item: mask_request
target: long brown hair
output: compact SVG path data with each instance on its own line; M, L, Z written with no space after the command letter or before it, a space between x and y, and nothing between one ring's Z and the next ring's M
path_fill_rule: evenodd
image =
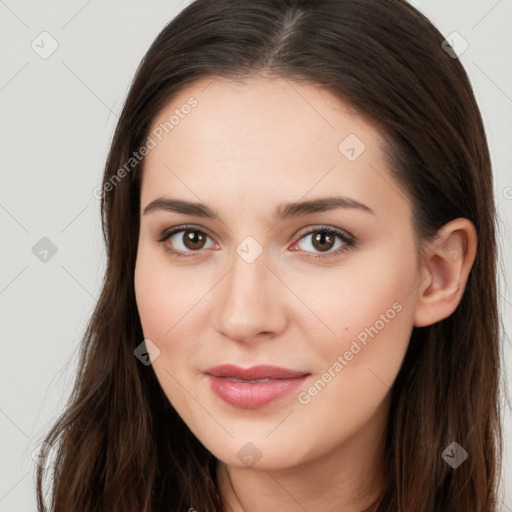
M139 66L117 126L106 163L101 196L102 225L107 254L107 267L100 297L82 340L78 373L67 407L46 437L37 471L38 507L43 511L43 466L48 446L55 446L51 492L51 511L60 512L189 510L219 512L223 509L217 491L214 456L198 441L167 400L151 368L134 357L134 350L144 339L134 295L134 274L139 230L140 176L144 159L130 160L146 142L152 121L177 92L200 78L226 77L235 80L261 73L324 87L375 122L385 139L392 174L413 201L415 235L420 242L430 240L445 223L460 216L472 221L478 233L478 252L461 301L453 315L431 326L413 329L407 354L393 387L386 441L386 465L389 478L379 512L492 512L497 505L502 440L499 393L501 325L497 308L496 222L490 157L482 120L468 77L459 61L442 48L444 36L419 12L403 0L197 0L189 5L160 32ZM455 470L441 456L444 449L456 440L470 456Z

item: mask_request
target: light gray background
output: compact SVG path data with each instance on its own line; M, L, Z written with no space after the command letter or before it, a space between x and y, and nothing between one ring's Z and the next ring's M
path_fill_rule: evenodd
M0 512L35 511L32 452L62 408L73 380L78 345L97 298L105 263L98 202L92 190L99 186L109 143L131 79L141 58L157 34L189 1L109 1L91 0L45 1L0 0L0 167L1 171L0 206L1 245L0 276L1 346L0 375ZM512 301L506 282L510 277L512 198L512 0L430 0L413 2L446 36L456 30L470 45L460 57L472 81L487 130L495 175L495 192L501 220L501 255L503 268L509 267L501 283L501 304L505 329L510 334ZM504 455L504 487L508 489L500 510L512 512L512 443L507 443ZM45 263L36 257L31 248L45 236L57 247L57 253ZM33 40L41 51L51 49L49 36L39 36L45 30L58 42L58 49L45 60L31 48ZM509 336L504 339L506 373L510 376L512 364ZM505 439L512 435L511 408L505 403Z

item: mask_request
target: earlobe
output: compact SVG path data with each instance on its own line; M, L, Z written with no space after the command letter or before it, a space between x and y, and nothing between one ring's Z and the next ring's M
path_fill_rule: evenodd
M475 227L468 219L458 218L448 223L439 231L439 235L429 246L426 251L426 257L423 267L423 277L416 291L416 302L414 314L414 327L422 327L431 325L451 315L459 304L463 295L470 272L476 256L477 236Z

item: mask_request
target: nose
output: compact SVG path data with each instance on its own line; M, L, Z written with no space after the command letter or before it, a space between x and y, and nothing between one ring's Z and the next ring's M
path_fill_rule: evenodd
M233 256L231 268L217 288L217 296L215 297L217 330L226 337L238 342L249 342L274 337L285 330L288 320L285 302L287 289L268 266L268 262L264 252L254 261L249 263L237 254Z

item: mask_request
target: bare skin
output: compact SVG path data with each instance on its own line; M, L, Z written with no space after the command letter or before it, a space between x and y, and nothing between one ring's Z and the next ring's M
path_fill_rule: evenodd
M426 260L419 265L414 239L410 200L391 176L382 152L383 140L373 125L325 90L313 86L259 76L238 84L221 78L202 80L184 89L159 114L152 125L155 129L193 96L198 103L146 156L141 192L141 220L135 279L136 296L144 334L161 351L152 357L154 371L169 400L198 439L219 459L217 474L226 511L241 512L322 510L327 511L362 512L376 501L384 488L383 442L389 413L389 392L403 361L413 327L430 325L449 316L459 304L476 253L477 239L474 227L468 219L456 219L443 227L438 238L426 246ZM269 364L311 373L300 389L262 408L243 409L224 402L212 391L202 370L225 362L244 367ZM365 205L368 209L340 207L275 221L273 216L279 205L342 195ZM206 204L220 216L216 219L159 209L143 214L148 204L161 197ZM157 241L165 230L186 225L205 245L191 244L182 230L163 242ZM353 248L337 235L326 235L321 242L322 226L336 228L356 239ZM193 255L179 259L165 248ZM249 263L244 255L259 255ZM324 385L314 388L320 378Z

